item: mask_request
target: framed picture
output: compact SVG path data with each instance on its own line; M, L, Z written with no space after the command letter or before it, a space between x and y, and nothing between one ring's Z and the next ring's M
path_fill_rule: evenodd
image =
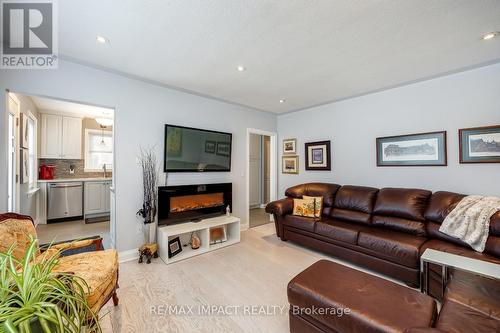
M28 148L28 117L26 114L22 113L21 114L21 127L20 140L20 144L21 148Z
M181 242L179 237L176 237L168 241L168 257L171 258L180 253L182 250Z
M231 147L230 143L226 142L217 142L216 150L216 154L222 156L230 156Z
M29 182L29 156L28 149L20 149L20 159L21 157L20 165L21 171L20 169L21 177L21 181L20 179L21 184L24 184Z
M215 154L216 150L216 142L214 141L205 141L205 153L208 153Z
M296 154L296 139L284 139L283 142L283 154L285 155Z
M460 163L500 163L500 125L495 126L461 129L459 131L460 153Z
M331 154L330 141L320 141L318 142L305 143L305 163L306 161L305 169L308 170L331 171Z
M223 226L210 228L209 234L210 238L210 244L212 244L221 243L227 241L227 234L226 227L225 225Z
M434 132L386 137L376 138L377 166L447 166L447 148L446 131Z
M299 165L298 167L299 160L298 156L283 156L282 159L282 173L285 174L298 174L299 172Z

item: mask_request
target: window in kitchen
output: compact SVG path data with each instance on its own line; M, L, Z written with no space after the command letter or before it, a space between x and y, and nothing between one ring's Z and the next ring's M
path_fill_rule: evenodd
M113 162L112 139L112 131L85 129L85 163L84 168L86 172L91 172L102 171L104 164L107 170L112 170Z

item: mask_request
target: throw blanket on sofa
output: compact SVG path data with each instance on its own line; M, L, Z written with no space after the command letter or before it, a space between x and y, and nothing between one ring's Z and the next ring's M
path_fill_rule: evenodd
M471 246L475 250L483 253L489 233L489 225L491 216L496 212L500 210L500 198L495 197L473 196L466 196L458 204L448 215L438 230L448 235L459 239Z

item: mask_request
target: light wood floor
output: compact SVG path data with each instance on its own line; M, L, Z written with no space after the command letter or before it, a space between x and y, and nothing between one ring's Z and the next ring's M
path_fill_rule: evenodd
M158 315L151 312L150 308L156 306L182 305L197 306L201 305L220 306L228 305L237 306L287 306L286 287L291 278L321 258L326 258L355 267L351 265L290 243L280 241L275 235L273 223L243 231L241 243L167 266L159 258L149 265L130 262L120 264L120 277L118 293L120 304L117 308L108 303L103 309L103 313L108 313L101 321L105 333L115 332L240 332L289 332L287 308L281 314L279 310L275 315L242 315L224 316L182 315Z

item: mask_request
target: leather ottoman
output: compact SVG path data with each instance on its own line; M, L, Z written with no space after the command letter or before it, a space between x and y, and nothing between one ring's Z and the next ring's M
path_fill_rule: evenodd
M431 327L436 316L436 303L432 298L408 287L402 286L381 278L329 261L321 260L312 265L292 279L289 283L287 292L290 305L290 332L335 332L339 333L402 332L413 327Z

